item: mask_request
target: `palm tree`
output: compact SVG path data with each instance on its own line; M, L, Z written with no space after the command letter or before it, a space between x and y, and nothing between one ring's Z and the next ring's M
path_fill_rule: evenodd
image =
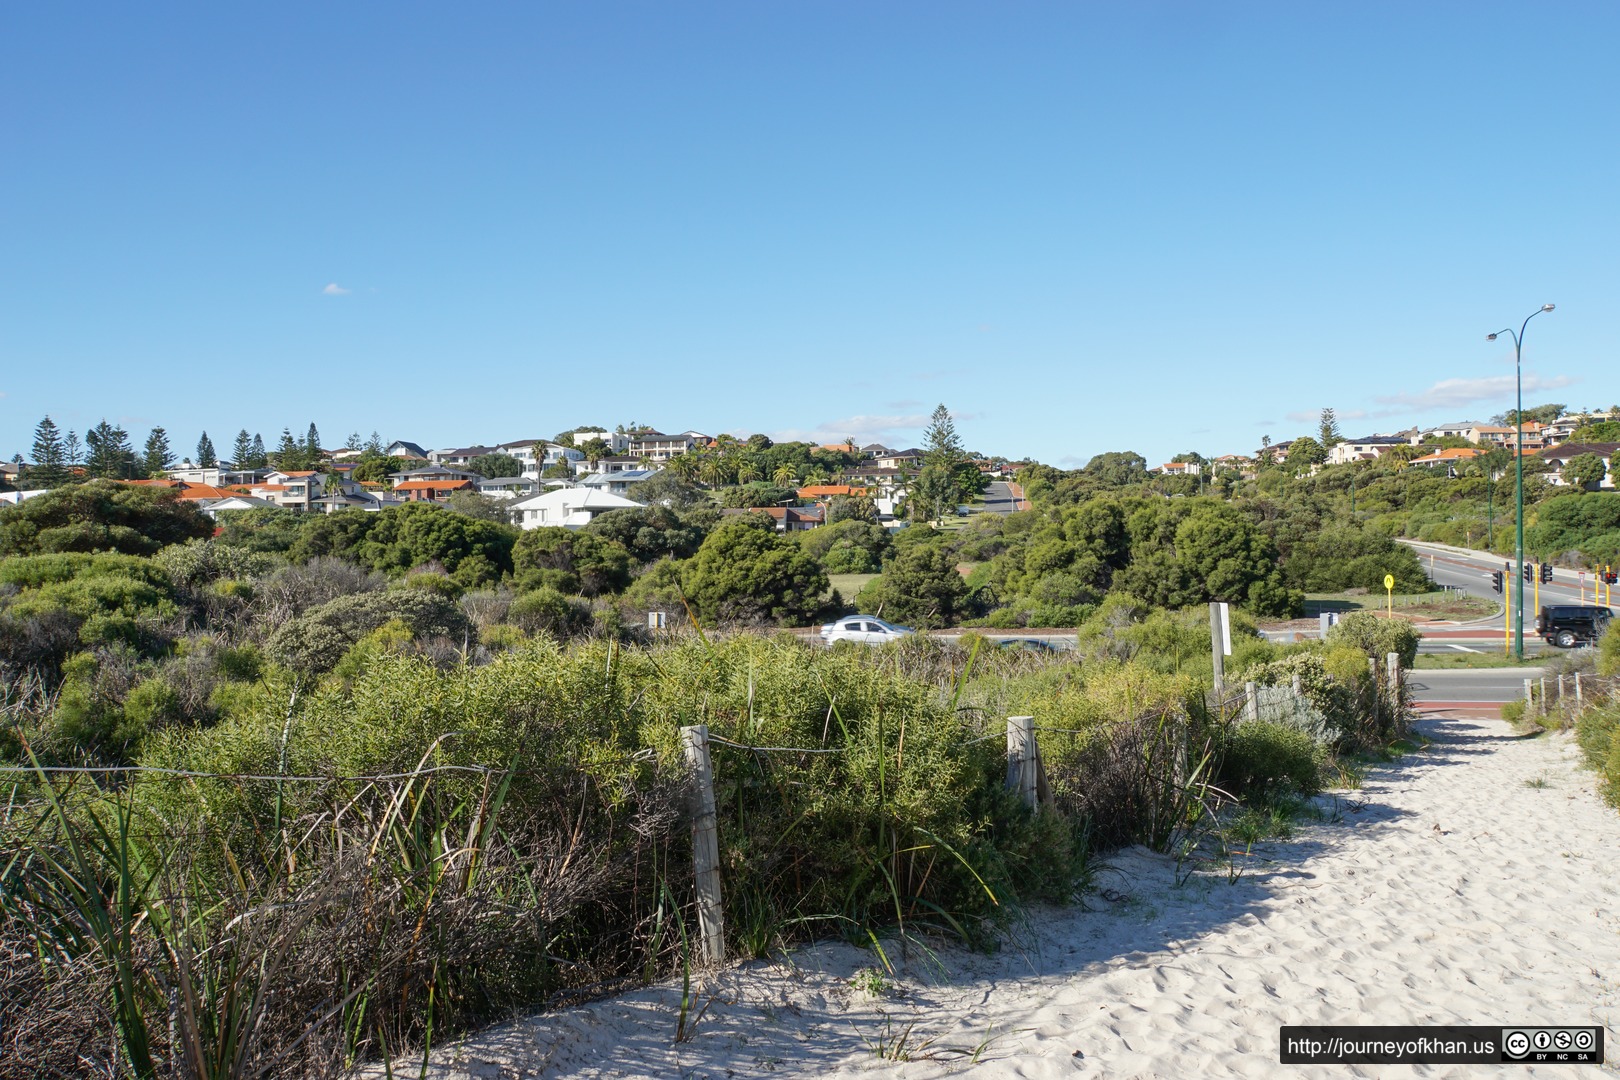
M727 470L724 461L717 455L710 454L705 456L700 468L700 475L704 482L713 487L720 487L726 478Z
M806 474L804 479L807 486L824 485L829 483L830 479L826 471L818 467L809 470Z
M702 461L697 453L689 451L673 457L668 463L668 468L683 480L690 482L698 476L702 466Z
M776 468L772 476L774 483L783 487L793 486L797 483L798 477L797 471L790 464L784 463Z
M736 475L739 485L759 480L761 476L761 471L759 465L751 459L744 458L737 467Z

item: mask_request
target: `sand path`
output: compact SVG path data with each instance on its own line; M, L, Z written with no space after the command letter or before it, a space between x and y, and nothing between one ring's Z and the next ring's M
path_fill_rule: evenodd
M1235 884L1218 875L1175 887L1172 863L1142 849L1121 853L1104 884L1127 898L1093 902L1094 911L1042 911L1025 921L1015 943L992 957L950 950L933 961L915 955L878 995L850 986L850 976L876 965L872 953L837 944L799 950L791 965L756 963L732 967L706 981L707 1009L690 1041L672 1046L679 989L667 985L491 1029L433 1054L432 1077L724 1078L898 1075L907 1077L1514 1076L1590 1076L1597 1067L1371 1066L1300 1067L1277 1064L1280 1024L1600 1024L1613 1036L1620 1003L1620 816L1600 803L1568 737L1517 739L1496 719L1440 714L1420 721L1432 748L1369 773L1361 790L1338 794L1331 819L1256 850L1254 864ZM901 1043L911 1051L909 1062L887 1061L876 1051Z

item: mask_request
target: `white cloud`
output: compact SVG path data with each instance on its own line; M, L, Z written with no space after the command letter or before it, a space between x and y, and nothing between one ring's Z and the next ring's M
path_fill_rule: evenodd
M322 291L323 294L329 296L341 296L350 294L351 290L343 287L335 282L327 284Z
M1422 392L1379 396L1375 400L1384 405L1399 406L1407 410L1422 411L1459 408L1476 402L1507 399L1515 393L1515 378L1512 374L1479 378L1441 380ZM1531 393L1556 390L1572 385L1575 379L1562 375L1549 377L1527 374L1522 379L1523 390Z

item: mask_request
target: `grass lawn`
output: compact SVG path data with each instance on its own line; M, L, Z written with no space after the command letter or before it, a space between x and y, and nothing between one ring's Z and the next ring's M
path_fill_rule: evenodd
M1405 595L1397 594L1393 597L1393 606L1398 612L1436 619L1452 619L1462 621L1486 617L1496 613L1500 605L1490 600L1454 592L1438 592ZM1304 605L1306 617L1314 617L1324 612L1349 612L1359 610L1386 611L1387 598L1381 591L1377 593L1347 593L1307 594Z
M829 578L831 588L837 590L841 597L848 603L853 603L855 598L866 584L882 575L876 574L831 574Z
M1500 649L1488 652L1470 653L1457 652L1447 653L1419 653L1414 664L1414 670L1433 670L1494 668L1528 666L1538 666L1546 660L1546 656L1527 656L1522 662L1504 654Z

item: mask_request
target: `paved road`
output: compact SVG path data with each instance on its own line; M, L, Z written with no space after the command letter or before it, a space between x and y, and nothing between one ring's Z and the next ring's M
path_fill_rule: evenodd
M1018 485L1004 481L991 481L987 487L983 497L983 510L987 512L1009 514L1028 506L1022 502L1022 490Z
M1500 557L1447 546L1416 541L1402 541L1417 551L1425 568L1437 584L1453 586L1473 595L1501 602L1503 597L1491 589L1491 572L1505 568L1511 561ZM1555 568L1552 581L1542 585L1529 584L1525 602L1527 634L1533 620L1538 591L1540 603L1595 604L1593 574ZM1502 628L1501 615L1478 621L1480 625L1489 624Z
M1441 705L1469 706L1494 709L1504 702L1522 698L1524 679L1538 680L1545 670L1538 667L1441 670L1437 671L1415 670L1407 674L1407 683L1416 702L1432 708Z

